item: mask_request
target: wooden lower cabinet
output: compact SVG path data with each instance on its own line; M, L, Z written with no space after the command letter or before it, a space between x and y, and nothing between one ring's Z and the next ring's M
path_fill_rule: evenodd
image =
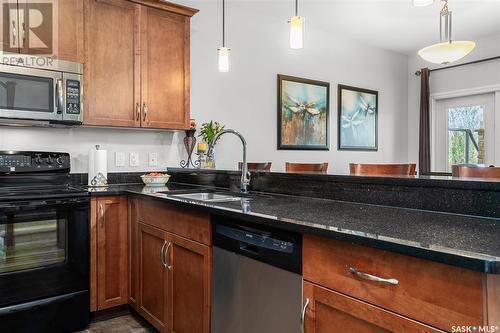
M211 281L210 277L211 267L211 249L207 246L170 233L166 236L171 244L168 261L171 266L169 273L169 294L170 316L168 332L177 332L210 333L210 301Z
M130 271L129 275L130 291L129 304L134 308L149 322L161 332L210 333L211 250L210 246L198 242L170 232L144 222L142 217L137 213L144 201L130 198L129 212L132 216L129 221L130 259ZM178 223L190 223L179 219Z
M367 303L345 295L308 282L304 280L304 300L309 301L305 313L305 333L343 333L347 332L368 333L437 333L442 331L407 318Z
M167 332L168 318L168 293L169 285L167 268L164 266L165 260L164 261L165 248L167 244L167 233L159 229L140 223L138 225L138 256L139 260L138 273L139 277L138 304L137 310L143 317L161 332Z
M128 283L127 279L128 263L127 214L127 198L123 196L117 197L103 197L93 198L91 202L91 259L91 311L101 310L128 303Z

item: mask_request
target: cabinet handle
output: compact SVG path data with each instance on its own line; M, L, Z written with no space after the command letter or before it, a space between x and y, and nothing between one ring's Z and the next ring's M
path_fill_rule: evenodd
M139 121L140 121L140 111L141 113L140 103L136 103L136 120Z
M160 259L162 263L162 264L166 269L166 264L167 266L165 259L165 248L168 242L166 241L164 241L164 243L161 248L160 253Z
M301 315L301 332L304 333L305 329L305 314L310 301L309 298L306 298L306 301L303 307Z
M377 282L385 283L393 285L396 285L400 284L398 280L393 278L389 279L386 279L378 277L377 276L366 273L361 272L356 269L357 268L350 267L349 270L350 273L356 275L357 277L372 281Z
M168 242L168 244L166 248L165 255L165 268L169 269L167 270L172 270L172 265L170 265L169 254L169 250L172 244L171 242Z
M12 24L13 28L12 29L13 46L17 46L16 40L17 38L16 27L16 23L13 19Z
M104 211L103 204L101 204L99 205L100 215L100 222L102 228L104 225Z
M143 121L145 122L147 117L148 109L147 105L145 102L143 105Z
M22 26L23 29L22 34L22 46L24 49L26 42L26 37L25 28L25 24L23 21Z

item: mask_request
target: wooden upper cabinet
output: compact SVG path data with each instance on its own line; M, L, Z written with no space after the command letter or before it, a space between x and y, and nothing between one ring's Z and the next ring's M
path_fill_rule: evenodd
M147 7L142 7L143 12L141 16L142 32L142 77L143 127L156 128L185 129L189 127L189 52L190 18L161 10Z
M57 59L76 62L83 63L83 0L68 0L60 1L56 0L39 2L24 0L10 0L8 1L2 1L2 11L9 7L10 11L16 11L16 15L11 15L12 19L8 27L9 31L6 36L10 38L4 41L3 24L0 28L0 38L3 50L10 52L37 56L50 56L54 55ZM38 26L37 16L37 12L42 14L42 24ZM47 47L52 47L52 52L48 53ZM15 44L10 44L14 37L15 35ZM15 26L15 33L13 29Z
M445 332L434 328L356 299L304 281L304 298L308 303L305 313L305 333L337 333L352 332L375 333L432 333Z
M127 200L125 196L119 197L99 197L96 201L96 208L95 225L97 233L97 309L101 310L127 303L128 287L128 258L127 219Z
M84 123L88 125L98 125L131 127L140 126L139 114L140 92L139 24L140 10L140 5L130 2L121 0L86 0L85 15L85 55L84 78Z
M58 0L58 23L57 46L58 44L57 58L61 60L83 63L84 51L83 49L84 45L83 30L84 25L83 20L83 0Z
M85 82L84 125L94 125L128 127L140 127L164 129L185 129L189 127L189 50L190 18L197 10L156 0L138 1L110 0L85 0Z

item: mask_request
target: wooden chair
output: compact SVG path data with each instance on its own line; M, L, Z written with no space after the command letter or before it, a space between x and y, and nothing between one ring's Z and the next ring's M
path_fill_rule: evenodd
M328 167L328 163L294 163L286 162L285 168L287 173L288 172L293 173L293 172L302 173L323 173L323 174L327 173Z
M247 163L248 165L248 170L251 171L271 171L272 163L273 162L267 162L263 163ZM239 162L238 165L238 170L241 170L242 168L242 162Z
M416 164L412 163L408 164L360 164L350 163L350 175L376 175L380 176L387 175L415 175L416 168Z
M496 167L492 166L488 167L475 165L452 165L452 177L469 178L483 178L496 179L500 179L500 167Z

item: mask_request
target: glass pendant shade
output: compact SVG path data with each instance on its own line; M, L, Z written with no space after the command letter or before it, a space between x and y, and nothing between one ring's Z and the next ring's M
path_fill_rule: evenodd
M471 41L453 41L447 42L439 43L426 47L418 51L419 56L425 60L432 63L439 64L447 64L458 60L466 56L474 49L476 44Z
M222 47L218 48L218 66L219 72L229 72L229 53L230 49L226 47Z
M290 20L290 47L293 49L299 49L303 48L304 23L304 17L298 16L293 16Z
M418 7L422 7L426 6L431 5L433 4L435 0L412 0L412 2L413 6Z

